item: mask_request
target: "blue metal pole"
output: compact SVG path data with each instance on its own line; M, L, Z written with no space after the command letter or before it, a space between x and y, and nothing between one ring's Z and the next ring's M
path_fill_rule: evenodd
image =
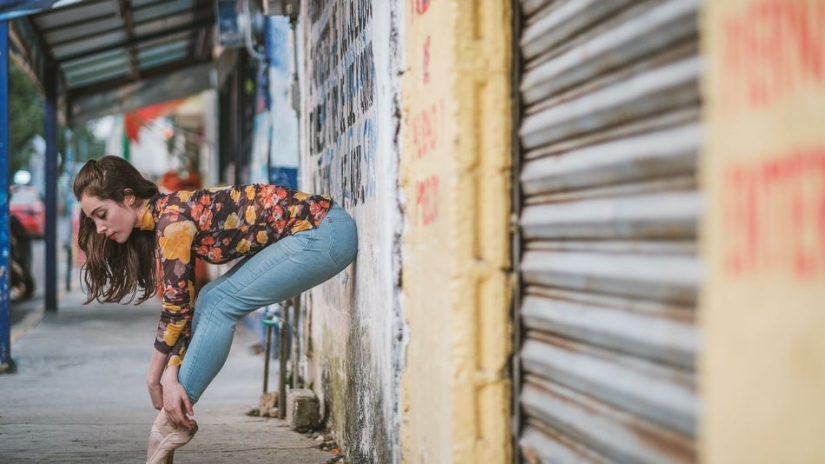
M66 264L65 291L70 293L72 282L72 266L73 260L72 255L73 251L71 226L72 208L74 196L70 193L66 195L65 208L65 215L68 219L67 223L68 230L66 230L67 240L63 243L66 253ZM74 164L73 133L70 128L65 128L66 149L64 167L64 171L70 179L74 179Z
M13 370L13 364L11 358L10 296L9 279L10 274L9 259L10 251L9 244L9 206L8 202L9 188L9 135L8 122L9 68L8 21L0 21L0 373Z
M44 121L45 137L47 144L45 170L46 207L45 262L45 308L49 311L57 311L57 290L58 286L57 265L57 208L58 204L57 191L58 152L57 119L57 69L54 63L47 64L44 82L45 98L45 108Z

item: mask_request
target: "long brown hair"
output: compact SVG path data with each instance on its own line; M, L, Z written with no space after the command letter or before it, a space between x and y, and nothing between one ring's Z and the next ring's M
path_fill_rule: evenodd
M87 303L96 300L100 302L120 302L131 294L128 302L132 302L141 290L137 303L141 303L155 294L157 290L157 270L154 231L133 230L125 243L120 244L97 233L95 222L81 211L79 224L78 245L87 258L81 269L82 279L87 289ZM122 204L126 195L132 193L139 200L151 198L158 193L157 185L146 179L126 160L113 156L105 156L97 160L90 160L80 170L73 183L74 194L78 201L84 196L95 196L103 200L111 200Z

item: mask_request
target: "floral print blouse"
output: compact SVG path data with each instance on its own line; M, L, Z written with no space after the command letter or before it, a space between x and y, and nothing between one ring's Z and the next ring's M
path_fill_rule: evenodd
M191 337L191 324L194 308L194 259L200 258L210 263L219 264L256 253L268 245L286 236L314 228L320 224L331 206L331 198L321 195L313 195L276 185L256 184L191 191L179 191L168 194L158 194L150 200L142 217L141 230L155 230L162 278L159 288L162 293L162 309L155 342L156 349L168 355L168 366L180 365Z

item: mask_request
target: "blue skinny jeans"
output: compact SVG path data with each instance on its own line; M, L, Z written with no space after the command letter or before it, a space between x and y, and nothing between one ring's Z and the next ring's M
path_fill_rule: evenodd
M280 302L299 294L335 276L355 260L357 248L357 233L355 223L348 213L334 203L320 225L316 228L285 237L235 265L231 270L203 287L197 299L193 321L193 334L178 376L192 403L196 402L223 366L229 353L237 322L245 315L261 307Z

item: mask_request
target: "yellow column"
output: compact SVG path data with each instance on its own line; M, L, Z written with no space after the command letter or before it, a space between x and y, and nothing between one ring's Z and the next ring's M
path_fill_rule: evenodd
M404 282L405 310L410 328L403 384L402 438L405 462L506 463L511 457L509 433L511 390L507 360L511 351L509 309L509 240L511 140L510 63L511 34L509 2L498 0L412 0L407 3L405 50L407 69L403 81L404 111L401 183L406 195L406 231L404 251Z

